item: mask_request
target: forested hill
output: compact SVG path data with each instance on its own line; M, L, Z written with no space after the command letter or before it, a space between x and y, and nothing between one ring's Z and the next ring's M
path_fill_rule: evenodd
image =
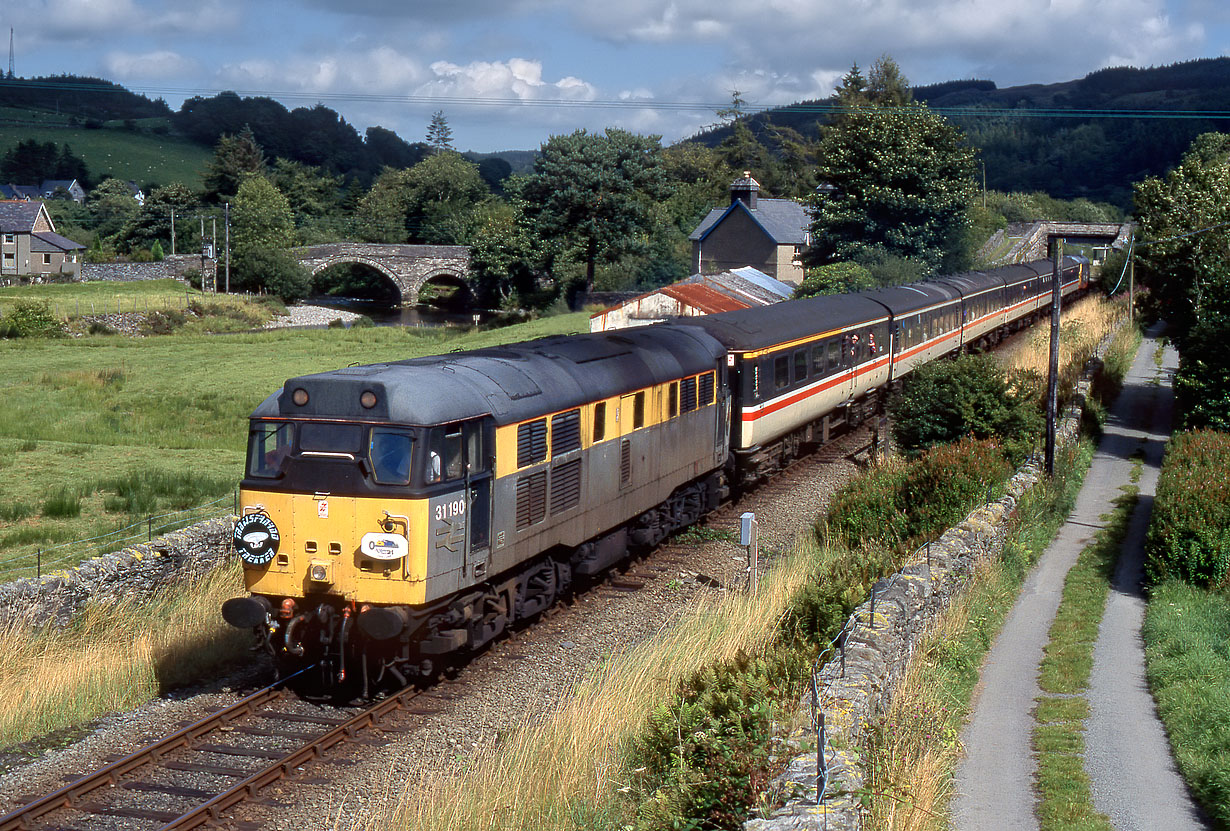
M1000 88L986 80L954 81L914 88L915 98L942 112L964 129L986 165L987 187L1007 191L1043 191L1060 198L1086 197L1131 208L1131 184L1147 176L1163 174L1176 164L1195 136L1204 132L1230 130L1230 118L1192 117L1187 113L1230 112L1230 58L1215 58L1152 68L1112 68L1094 72L1079 80L1046 85L1038 84ZM768 124L791 128L813 138L830 101L808 101L757 114L748 121L756 135L765 135ZM704 144L717 145L730 133L728 127L696 137Z
M102 79L69 75L28 78L6 78L0 75L0 107L24 110L52 112L84 122L162 117L170 116L171 110L162 99L153 100L134 93L117 84Z

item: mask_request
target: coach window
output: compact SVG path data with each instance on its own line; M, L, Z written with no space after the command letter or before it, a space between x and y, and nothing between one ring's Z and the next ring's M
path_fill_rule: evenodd
M824 373L825 369L825 348L823 342L812 347L811 374L818 377Z
M841 339L835 338L828 342L827 351L828 351L827 366L829 373L835 370L839 367L841 358Z
M790 384L790 368L789 359L785 356L781 356L774 359L774 383L776 389L782 389Z
M806 379L808 375L808 356L806 350L799 350L794 353L794 380L798 382Z
M597 443L605 438L606 408L606 402L597 402L594 407L592 434L592 443Z

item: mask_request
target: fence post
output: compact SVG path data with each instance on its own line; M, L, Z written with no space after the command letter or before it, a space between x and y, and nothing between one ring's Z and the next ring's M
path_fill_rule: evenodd
M873 584L870 595L870 626L875 629L875 612L876 590L875 585Z
M239 503L238 486L235 486L233 493L233 514L238 517L239 514Z
M817 753L817 806L822 803L827 786L827 770L824 753L827 741L826 718L823 710L818 710Z
M36 578L41 578L41 548L37 550L36 573Z
M147 532L147 541L152 541L152 522L153 518L152 515L148 517L147 522L148 529Z

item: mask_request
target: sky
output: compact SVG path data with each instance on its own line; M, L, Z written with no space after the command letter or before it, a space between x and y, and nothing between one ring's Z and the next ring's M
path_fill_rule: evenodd
M225 0L3 0L0 27L12 29L17 76L69 74L103 77L178 108L186 97L227 91L273 97L289 108L324 103L362 132L369 126L384 126L411 142L424 139L433 112L444 112L458 151L534 150L552 135L617 127L674 142L718 121L716 114L738 89L751 111L827 96L854 62L865 68L885 53L893 57L913 85L968 78L992 80L999 86L1067 81L1108 66L1150 66L1230 54L1230 5L1221 0L842 0Z

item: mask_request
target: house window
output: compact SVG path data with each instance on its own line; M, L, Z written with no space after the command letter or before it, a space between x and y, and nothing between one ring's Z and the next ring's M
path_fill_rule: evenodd
M15 244L15 234L3 234L3 242L6 244Z
M51 265L51 253L44 253L42 256L43 265Z

